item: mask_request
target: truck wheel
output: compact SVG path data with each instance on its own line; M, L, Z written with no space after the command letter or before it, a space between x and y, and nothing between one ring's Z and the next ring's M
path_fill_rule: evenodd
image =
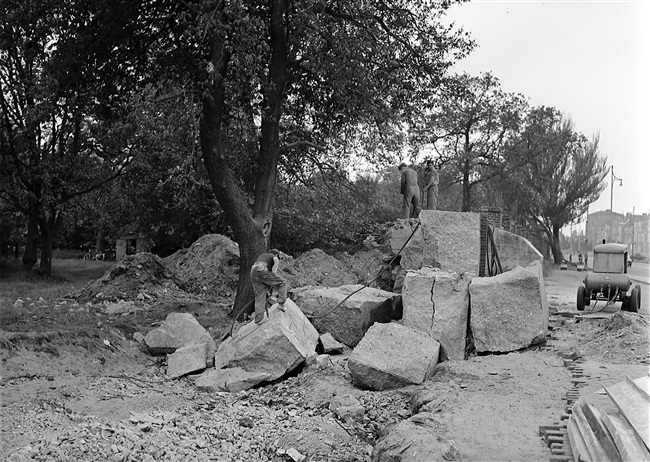
M640 309L641 305L641 289L640 285L635 285L635 287L634 287L638 292L638 306Z
M638 310L640 302L640 294L639 290L635 287L632 291L630 298L629 309L629 311L634 313L638 313Z
M584 286L580 286L578 289L577 296L577 310L580 311L584 311L585 307L586 292L586 288Z

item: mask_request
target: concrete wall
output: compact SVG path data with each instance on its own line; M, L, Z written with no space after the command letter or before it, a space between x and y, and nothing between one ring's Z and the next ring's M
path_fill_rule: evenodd
M405 270L416 270L426 266L435 267L452 272L467 272L478 275L479 267L481 241L480 230L480 215L476 213L429 210L422 210L419 217L421 224L401 252L401 267ZM391 234L391 245L394 253L398 252L417 225L406 220L399 220L393 228Z
M543 265L544 259L541 253L534 247L530 241L525 238L497 227L495 227L493 234L499 258L504 272L511 270L518 266L526 267L535 261L540 261Z

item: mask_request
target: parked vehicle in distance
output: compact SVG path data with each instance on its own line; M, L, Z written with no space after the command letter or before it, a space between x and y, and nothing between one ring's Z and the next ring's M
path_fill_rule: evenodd
M641 303L641 289L638 284L631 289L632 283L627 273L628 267L628 249L626 244L605 243L594 246L593 253L592 268L587 273L583 282L584 285L578 288L577 297L577 309L582 312L592 301L604 300L609 303L622 302L621 311L637 312Z

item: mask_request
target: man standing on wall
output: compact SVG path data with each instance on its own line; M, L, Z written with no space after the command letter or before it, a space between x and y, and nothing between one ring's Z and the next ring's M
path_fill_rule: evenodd
M417 179L417 172L409 167L403 162L398 168L401 173L401 180L400 191L403 196L402 215L403 218L418 218L420 210L420 191Z
M426 210L437 210L438 191L439 179L439 174L434 165L433 161L429 160L426 167L425 172L425 179L426 183L424 187L425 192L427 200L426 201Z

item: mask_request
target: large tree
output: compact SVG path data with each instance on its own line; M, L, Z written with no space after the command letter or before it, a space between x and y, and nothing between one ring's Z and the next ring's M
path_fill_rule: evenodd
M571 121L553 108L539 107L531 111L525 122L521 137L510 152L512 162L522 165L515 174L504 178L501 184L505 191L504 197L517 211L539 225L543 231L551 248L555 263L560 263L562 258L560 240L560 230L583 215L587 211L589 204L597 199L606 186L604 180L607 174L606 157L601 154L598 146L599 140L597 136L590 140L580 133L576 132Z
M162 15L171 25L171 35L161 35L154 61L160 63L162 71L172 73L185 83L186 89L201 97L200 134L201 148L214 193L240 247L241 270L235 309L253 297L247 269L259 254L268 248L273 225L274 197L279 172L284 171L288 178L304 169L345 165L345 157L329 148L332 142L360 125L380 139L400 129L400 124L416 110L421 96L435 87L450 65L469 50L470 44L464 35L441 25L439 18L451 2L390 0L337 2L304 0L232 1L190 0L167 3L169 15Z
M0 194L5 202L25 216L28 220L26 249L23 258L24 268L29 269L36 263L39 240L41 252L40 269L48 275L51 271L52 243L61 223L67 204L76 197L92 191L120 173L130 161L126 140L133 128L126 124L113 124L109 99L116 99L115 86L121 81L100 65L112 54L106 37L100 50L87 32L91 28L94 16L82 3L62 0L30 1L7 0L0 3L0 104L2 111L0 122ZM106 32L111 25L105 24L103 28Z
M489 73L484 73L477 77L466 74L458 75L445 79L445 83L438 89L436 98L429 101L428 106L412 129L413 144L417 150L428 149L433 151L431 157L436 157L438 166L454 176L453 183L462 185L462 200L461 211L470 211L472 207L472 192L480 184L505 174L516 166L506 161L505 150L511 140L517 136L521 122L528 108L527 101L519 94L505 92L501 88L499 80Z

